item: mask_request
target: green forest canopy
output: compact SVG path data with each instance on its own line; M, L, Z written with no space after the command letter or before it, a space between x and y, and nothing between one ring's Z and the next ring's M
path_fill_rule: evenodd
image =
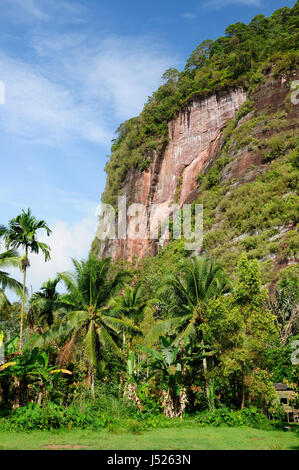
M233 87L243 87L249 90L263 79L263 72L270 60L274 61L278 68L284 64L296 62L298 42L299 5L298 0L293 8L284 7L274 12L271 17L267 18L262 15L256 15L248 25L240 22L231 25L226 29L225 34L214 41L207 39L194 50L186 63L185 69L180 72L172 68L167 70L162 77L164 84L150 96L140 115L121 124L117 130L117 137L112 141L111 154L110 158L106 165L107 179L106 188L102 197L103 202L114 204L119 193L120 195L127 170L134 169L145 170L150 162L154 152L161 152L167 144L167 125L177 112L196 97L204 97L210 94Z

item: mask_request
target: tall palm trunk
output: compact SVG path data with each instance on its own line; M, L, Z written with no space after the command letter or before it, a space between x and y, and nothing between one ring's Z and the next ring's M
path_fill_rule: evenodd
M90 365L89 364L88 371L87 382L89 387L90 387L91 392L93 399L95 396L95 371L94 366Z
M208 375L207 358L205 356L205 350L203 350L203 356L204 354L203 360L203 364L204 378L206 394L207 398L209 397L209 390ZM202 346L203 344L203 339L202 341Z
M19 346L19 350L20 354L22 352L23 340L23 334L24 314L25 299L26 283L26 274L27 268L26 264L23 268L23 281L22 300L21 312L20 325L20 331ZM26 259L27 261L27 257L26 255Z
M209 387L207 373L208 375L207 360L205 356L203 359L203 362L204 378L206 392L207 398L209 395Z

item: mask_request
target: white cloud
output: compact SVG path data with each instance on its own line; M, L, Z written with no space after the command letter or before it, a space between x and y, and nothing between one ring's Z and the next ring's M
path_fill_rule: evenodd
M224 8L227 6L234 4L238 5L253 6L262 6L262 1L260 0L207 0L203 5L204 7L209 8L215 8L217 9Z
M45 143L49 145L54 145L68 138L83 139L99 143L104 143L110 138L110 134L103 124L104 118L86 102L80 102L71 89L53 81L43 74L41 69L19 60L12 59L0 53L0 61L1 79L5 82L6 92L6 102L0 109L0 118L1 128L14 136L37 143Z
M147 39L139 38L121 38L114 37L108 38L103 41L89 64L85 78L87 86L94 91L95 95L102 101L113 106L117 118L124 119L139 114L145 101L154 89L159 85L160 79L164 71L174 63L175 59L168 56L156 45Z
M32 21L37 22L48 21L55 17L56 21L66 20L71 21L78 19L78 17L84 10L83 5L74 4L68 1L46 0L0 0L2 8L6 9L4 13L17 22ZM68 16L63 15L65 12ZM60 16L56 16L58 12Z
M82 197L81 192L69 191L54 186L45 188L48 193L52 195L52 203L53 207L49 208L45 202L38 208L36 215L38 219L43 217L37 215L44 212L45 208L53 214L58 214L58 205L61 205L73 214L73 221L66 222L61 216L46 219L52 232L48 238L44 230L39 231L38 236L38 240L49 245L51 249L51 261L45 262L42 254L29 254L30 266L27 275L27 287L31 295L31 285L33 291L39 290L43 282L49 279L55 277L57 272L71 270L73 265L70 258L82 259L86 258L90 249L92 241L95 236L98 224L98 212L99 202L95 200ZM9 270L14 277L22 282L22 275L19 270L13 268ZM6 203L5 193L0 189L0 200ZM12 292L8 292L9 298L15 301L16 297ZM20 200L16 209L20 212L23 205ZM22 250L20 249L18 254L22 255Z
M20 10L27 15L31 16L39 20L43 20L48 18L48 14L41 8L37 0L2 0L2 2L5 6L7 12L8 8L8 13L12 14L17 13L20 15Z
M28 271L28 286L32 285L33 290L39 289L42 283L49 278L54 278L57 272L61 272L72 269L71 257L78 259L86 258L95 234L96 216L90 216L80 220L73 224L67 224L65 221L59 220L54 223L52 227L52 233L50 237L43 236L39 239L50 245L51 249L51 260L45 263L42 255L30 255L30 261L31 265Z
M181 16L186 19L189 20L193 20L197 18L197 15L193 13L187 12L186 12L181 15Z
M82 139L100 144L108 145L113 134L115 123L133 116L140 112L150 93L158 86L161 75L175 60L149 39L141 38L124 38L116 37L104 39L97 44L90 45L87 38L83 35L66 34L58 35L35 34L32 38L31 46L37 55L34 65L23 60L11 58L0 51L0 78L4 81L6 88L6 104L0 108L0 124L3 129L14 136L37 143L44 143L55 146L68 139Z
M51 246L51 260L47 262L44 261L44 257L40 254L39 255L33 254L29 254L30 266L27 273L27 287L30 293L40 289L41 285L50 278L54 278L58 272L72 270L72 263L71 258L80 259L86 258L90 249L91 243L95 235L97 220L96 216L92 214L85 217L72 224L69 224L62 220L58 220L51 225L52 233L49 238L42 231L37 239ZM14 277L22 281L22 276L20 272L12 268L11 272ZM10 292L9 298L16 298Z

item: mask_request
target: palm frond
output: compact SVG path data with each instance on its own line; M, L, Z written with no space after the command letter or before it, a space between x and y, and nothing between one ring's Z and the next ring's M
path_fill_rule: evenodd
M22 296L22 284L18 281L9 276L9 273L2 271L0 271L0 286L4 291L7 287L8 288L14 291L18 296Z
M88 328L87 333L85 336L84 341L87 356L90 364L94 367L96 367L97 362L96 345L96 331L94 323L91 321Z
M121 352L120 351L117 345L111 336L108 332L105 327L101 326L99 327L98 327L96 331L97 331L98 338L102 347L105 348L109 349L113 352L119 357L122 358Z
M180 328L188 322L193 315L190 314L179 317L176 317L161 321L156 324L150 331L146 337L146 345L150 346L155 343L161 335L167 334L171 335L177 332L179 328Z
M191 341L195 339L197 335L196 327L195 326L193 322L190 322L184 330L180 333L178 335L175 339L173 343L175 347L176 346L179 345L180 341L186 339L184 338L189 338Z
M135 325L131 322L126 320L113 317L106 315L102 315L102 319L103 323L113 330L118 333L123 332L130 332L141 333L140 329Z
M65 365L65 366L69 365L70 362L72 357L74 345L77 338L77 334L78 330L72 335L72 337L60 350L57 357L56 363L60 365Z

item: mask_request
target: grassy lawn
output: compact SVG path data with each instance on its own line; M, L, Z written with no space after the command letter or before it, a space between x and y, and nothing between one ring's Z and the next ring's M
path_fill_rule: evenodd
M286 450L299 449L299 439L293 432L271 431L265 431L248 428L206 427L194 429L196 428L159 429L142 432L141 434L123 433L115 434L105 430L98 432L77 430L50 432L43 431L21 432L0 432L0 450L76 449L82 449L99 450L103 449L112 450L211 450Z

